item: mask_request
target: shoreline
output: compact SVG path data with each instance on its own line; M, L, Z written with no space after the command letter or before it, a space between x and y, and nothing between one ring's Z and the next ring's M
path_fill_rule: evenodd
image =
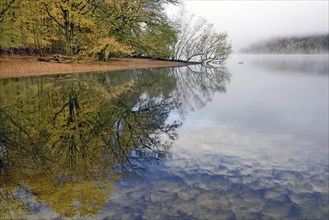
M74 74L92 72L116 71L117 70L142 69L147 68L175 67L183 66L187 65L186 63L171 61L153 60L149 59L137 58L129 58L115 59L111 60L106 63L81 60L80 62L72 63L60 63L55 61L45 62L38 61L37 56L19 56L0 56L0 78L10 78L19 77L40 76L52 75L65 74Z

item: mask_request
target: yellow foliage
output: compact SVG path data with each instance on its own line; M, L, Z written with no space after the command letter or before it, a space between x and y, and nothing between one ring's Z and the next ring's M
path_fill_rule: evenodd
M120 57L122 56L131 55L133 52L130 46L125 45L121 43L120 43L113 38L106 37L108 38L103 38L99 40L97 44L93 49L93 53L100 54L102 55L103 60L107 61L110 56Z

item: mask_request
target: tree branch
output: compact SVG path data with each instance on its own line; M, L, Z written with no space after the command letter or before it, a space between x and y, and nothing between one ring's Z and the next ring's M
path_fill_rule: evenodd
M54 16L50 14L48 4L44 3L42 4L46 7L44 8L43 9L51 19L53 19L60 27L64 29L64 25L61 24Z

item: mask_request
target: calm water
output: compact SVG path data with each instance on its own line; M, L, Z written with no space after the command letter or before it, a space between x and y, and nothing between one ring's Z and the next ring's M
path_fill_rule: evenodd
M129 71L71 76L39 77L0 80L0 196L0 218L21 218L34 219L39 218L118 219L329 219L328 118L328 55L304 56L241 56L235 55L221 68L205 68L197 66Z

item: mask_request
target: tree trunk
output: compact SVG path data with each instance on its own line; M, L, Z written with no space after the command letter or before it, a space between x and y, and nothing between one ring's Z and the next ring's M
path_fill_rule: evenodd
M73 36L73 30L71 30L72 23L70 23L69 18L69 11L67 10L63 10L62 9L65 22L64 20L64 25L65 41L65 54L68 55L72 55L73 39L72 34Z

